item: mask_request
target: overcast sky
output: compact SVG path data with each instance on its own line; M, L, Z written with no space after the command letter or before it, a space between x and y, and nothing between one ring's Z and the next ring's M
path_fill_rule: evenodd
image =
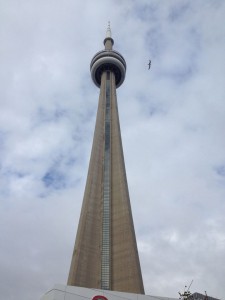
M178 292L193 281L190 291L204 293L225 300L225 98L225 1L215 0L171 0L167 1L149 0L38 0L0 0L0 229L0 300L23 300L38 299L56 283L66 284L83 196L92 142L99 92L91 80L89 68L90 62L96 52L102 50L108 21L110 20L115 49L125 57L127 64L126 80L117 92L123 144L128 182L144 283L146 294L162 296L178 297ZM148 60L152 59L152 68L148 70Z

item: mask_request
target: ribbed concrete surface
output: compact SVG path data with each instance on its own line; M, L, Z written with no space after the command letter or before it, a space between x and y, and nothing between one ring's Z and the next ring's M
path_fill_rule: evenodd
M135 235L131 210L123 154L118 113L117 104L115 82L114 74L111 72L110 76L111 94L111 246L111 290L141 294L144 294L144 291ZM104 157L104 140L105 106L106 71L102 76L98 110L90 163L80 219L71 265L68 281L69 285L101 289L101 258L102 236L103 181Z

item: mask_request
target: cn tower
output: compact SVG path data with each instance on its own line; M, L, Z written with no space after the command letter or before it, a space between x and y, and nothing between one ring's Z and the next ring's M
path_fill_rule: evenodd
M67 285L107 290L144 294L144 289L133 223L122 145L118 111L116 89L121 86L125 78L126 72L126 64L125 60L121 54L113 49L114 40L111 36L111 30L109 25L104 42L105 49L97 53L93 58L90 65L91 76L95 85L100 88L100 92L96 122L88 173L81 212Z

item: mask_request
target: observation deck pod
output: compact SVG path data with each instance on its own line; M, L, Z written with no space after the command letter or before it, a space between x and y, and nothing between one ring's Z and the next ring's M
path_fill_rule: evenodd
M111 71L113 72L115 76L116 88L120 87L122 84L125 78L126 70L126 64L125 60L122 55L118 52L114 50L103 50L99 52L93 57L93 58L90 65L91 76L93 81L97 87L100 87L101 81L101 76L104 71Z

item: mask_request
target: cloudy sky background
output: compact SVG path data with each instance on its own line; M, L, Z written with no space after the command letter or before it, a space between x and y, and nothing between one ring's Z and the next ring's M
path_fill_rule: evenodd
M181 290L193 280L191 291L202 293L206 290L210 296L225 299L225 143L224 135L225 123L225 58L225 2L218 0L181 1L133 0L82 0L38 0L0 0L0 105L0 299L38 299L56 283L66 284L82 200L92 142L99 91L91 81L89 67L92 56L102 49L108 21L110 19L115 48L125 57L127 64L127 74L125 82L118 90L118 100L125 160L131 201L146 294L176 297ZM152 59L152 69L147 71L148 59Z

